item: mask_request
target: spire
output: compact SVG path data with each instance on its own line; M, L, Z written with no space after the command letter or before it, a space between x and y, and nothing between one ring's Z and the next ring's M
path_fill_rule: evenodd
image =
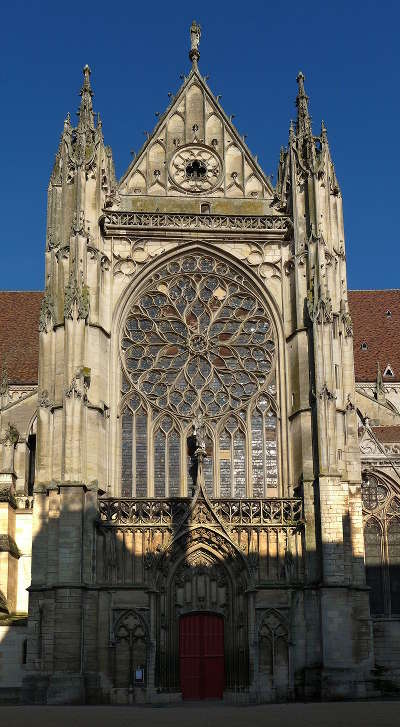
M83 85L80 92L81 100L80 107L78 112L79 120L78 126L84 126L93 130L94 130L94 117L92 99L93 94L90 83L90 77L91 71L88 65L86 64L83 69L84 79Z
M200 57L200 53L198 49L199 44L201 35L201 28L194 19L193 21L190 30L191 48L189 52L189 57L193 65L193 69L197 69L198 61Z
M308 109L308 102L309 98L305 92L304 83L305 78L302 72L300 71L297 77L298 89L298 94L296 99L297 113L297 124L296 131L298 135L312 135L311 124L311 120Z

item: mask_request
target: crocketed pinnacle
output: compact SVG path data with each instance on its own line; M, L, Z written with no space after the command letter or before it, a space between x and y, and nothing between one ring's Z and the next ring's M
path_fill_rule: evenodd
M296 129L297 135L312 135L311 124L311 120L308 108L308 102L309 98L305 92L304 83L305 78L302 72L300 71L297 77L298 89L298 94L296 99L297 113L297 118Z
M86 64L83 69L84 79L83 85L80 92L81 100L80 107L78 112L79 118L79 122L78 126L94 130L94 117L92 99L93 94L90 83L90 77L91 71L88 65Z
M379 360L378 362L377 360L377 370L376 385L376 389L377 395L384 393L385 391L381 369Z

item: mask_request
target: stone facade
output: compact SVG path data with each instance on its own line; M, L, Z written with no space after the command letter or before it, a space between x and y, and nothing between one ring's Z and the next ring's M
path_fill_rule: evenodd
M2 698L49 704L161 702L182 700L182 622L192 614L217 614L224 628L224 699L237 703L378 696L400 688L399 607L400 420L398 403L386 370L373 381L355 383L352 319L347 288L342 202L324 124L318 137L313 134L302 73L298 74L297 120L281 153L276 188L266 177L198 70L200 29L195 22L191 28L190 73L119 183L115 177L111 148L105 145L100 118L95 123L89 67L85 66L78 126L66 119L49 184L45 287L39 315L39 381L17 380L3 362L1 385L0 610L0 685Z

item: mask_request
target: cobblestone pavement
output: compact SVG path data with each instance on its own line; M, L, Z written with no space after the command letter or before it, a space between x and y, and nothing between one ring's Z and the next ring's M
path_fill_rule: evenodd
M362 702L274 705L243 707L235 707L215 704L191 703L176 707L111 707L107 706L67 707L14 706L0 707L0 727L93 727L183 727L285 727L291 725L298 727L400 727L400 701L375 702Z

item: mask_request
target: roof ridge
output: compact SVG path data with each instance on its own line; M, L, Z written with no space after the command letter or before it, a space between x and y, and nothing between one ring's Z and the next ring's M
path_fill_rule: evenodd
M396 292L400 292L400 288L390 288L386 289L348 289L348 292Z
M5 293L43 293L46 291L42 290L0 290L0 294Z

